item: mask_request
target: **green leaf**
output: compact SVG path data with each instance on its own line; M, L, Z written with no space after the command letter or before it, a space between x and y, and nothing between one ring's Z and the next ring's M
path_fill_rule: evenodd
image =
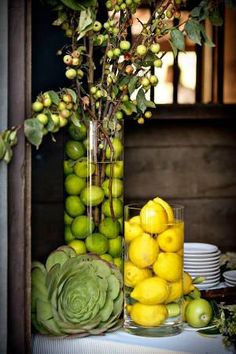
M52 101L55 105L58 105L60 101L59 95L55 92L55 91L51 90L47 92Z
M152 101L146 100L146 107L151 108L156 108L156 104Z
M13 154L12 149L9 143L7 142L5 142L5 153L3 159L6 163L9 163L11 161Z
M124 101L120 108L124 111L126 115L131 115L132 113L136 113L137 111L136 105L129 101L125 102Z
M37 119L33 118L32 118L24 121L24 131L25 135L30 143L34 145L38 148L42 141L43 137L43 124L40 123Z
M69 93L72 97L73 102L76 103L77 101L77 95L75 91L71 89L67 89L67 91L66 89L67 93Z
M47 127L48 132L53 132L56 127L56 125L51 117L51 113L50 112L45 114L48 116L48 122L46 127Z
M212 41L207 35L205 31L205 29L203 25L201 23L200 25L201 32L203 39L204 43L208 46L211 47L215 47L215 45Z
M190 13L191 16L193 17L197 17L197 19L200 15L201 11L201 7L197 6L198 7L193 8L191 12Z
M191 19L186 23L184 28L188 36L193 42L198 44L201 45L201 29L200 24L196 21Z
M6 148L4 140L3 141L1 134L0 136L0 160L3 159L6 151Z
M145 111L147 106L146 103L146 99L144 90L141 87L139 90L136 98L137 102L138 109L142 111L143 112Z
M219 8L214 8L209 11L209 19L212 24L212 25L216 26L220 26L223 25L223 20L220 13Z
M185 50L185 41L183 33L180 30L176 29L172 29L171 32L170 37L171 35L171 40L174 45L178 50L183 51Z
M86 33L92 29L93 25L93 16L90 8L87 9L82 11L81 12L79 22L79 24L77 28L78 34L79 32L78 40L82 38Z
M61 13L59 17L54 21L53 21L52 25L57 26L61 26L63 22L67 19L67 15L64 11L63 13Z
M74 0L61 0L62 3L67 7L71 9L76 11L80 11L84 9L85 7L84 8L83 4L79 4L78 1Z
M70 118L73 123L76 127L81 127L81 122L80 117L78 113L79 112L74 112L71 116Z
M139 81L139 77L135 76L133 76L130 80L128 84L128 90L130 95L133 93L136 88L137 82Z
M177 54L178 54L178 50L174 44L174 42L173 44L171 40L169 40L169 42L171 46L174 57L176 58Z
M141 66L146 67L152 66L155 59L156 59L156 55L154 53L150 52L148 52L148 53L145 57L145 59L141 62Z
M124 86L128 84L130 80L131 79L127 76L123 77L119 82L119 86Z

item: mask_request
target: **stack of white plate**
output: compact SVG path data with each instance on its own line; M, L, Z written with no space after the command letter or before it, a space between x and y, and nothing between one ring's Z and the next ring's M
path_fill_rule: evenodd
M221 253L216 245L205 243L184 243L184 270L190 274L194 278L200 276L205 278L204 282L196 285L200 289L212 288L218 285L220 281L220 255Z
M228 271L225 271L223 274L223 275L225 282L226 285L232 287L232 286L236 286L236 270L232 270Z

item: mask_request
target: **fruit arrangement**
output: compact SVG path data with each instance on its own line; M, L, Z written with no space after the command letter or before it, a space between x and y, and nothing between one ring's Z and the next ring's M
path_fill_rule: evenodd
M122 268L122 245L123 211L123 162L122 158L123 146L121 139L116 136L112 138L115 158L111 167L110 159L110 150L108 146L105 151L107 159L100 163L96 163L96 159L99 154L94 156L93 152L96 151L97 142L90 138L93 131L93 125L87 128L84 124L77 128L72 122L68 129L69 138L65 145L65 152L64 169L65 179L64 183L66 196L65 197L65 212L64 216L65 228L65 242L74 249L79 255L87 252L94 253Z
M183 255L184 233L184 224L182 218L177 219L172 208L167 202L158 197L148 201L140 210L134 207L135 215L132 217L132 205L126 209L127 212L124 230L126 257L124 267L124 283L126 287L126 324L129 325L130 320L141 326L148 327L157 327L169 321L169 323L179 323L181 319L181 303L183 295ZM192 285L185 283L186 292L192 291Z
M61 246L50 254L47 259L45 265L37 261L32 263L32 290L31 313L32 323L37 332L45 335L62 336L70 336L83 337L89 335L101 334L106 331L111 331L119 328L122 324L121 316L123 308L123 282L121 273L116 267L94 255L77 255L73 249L67 246Z

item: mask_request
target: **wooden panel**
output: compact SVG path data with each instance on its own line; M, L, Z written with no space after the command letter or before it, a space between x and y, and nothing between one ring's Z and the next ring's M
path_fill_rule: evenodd
M7 182L7 164L0 162L0 228L1 232L0 241L0 315L0 353L7 353L7 308L8 284L7 280L8 266L8 219L7 196L7 191L8 187ZM8 124L8 92L7 94L8 86L8 30L7 32L8 24L8 10L7 1L0 1L0 54L1 52L0 61L0 78L1 76L0 85L0 131L5 130Z
M29 300L28 296L29 282L26 277L30 270L26 269L28 263L27 257L31 254L26 254L26 250L29 249L29 239L28 230L25 226L26 217L29 216L28 209L26 202L26 172L27 168L25 140L22 132L18 136L18 143L14 150L14 157L9 166L9 186L8 192L9 214L9 258L8 289L9 293L8 302L8 352L11 353L25 354L30 352L30 343L29 322ZM22 124L26 116L26 106L29 101L29 89L30 81L25 81L29 76L30 65L27 64L28 53L30 49L30 41L26 29L26 23L28 23L27 12L28 3L23 0L12 0L8 2L9 6L9 88L8 96L9 98L9 126L17 126Z
M169 197L176 197L180 196L184 198L229 196L228 197L236 196L236 148L220 147L201 147L197 148L193 147L183 147L179 146L178 149L170 147L150 148L127 148L125 161L126 171L126 196L129 198L134 195L140 199L161 193Z
M230 120L208 121L196 120L192 121L182 120L177 121L169 120L152 120L146 121L144 125L140 125L132 121L125 122L125 147L170 147L187 146L191 147L198 146L209 146L207 147L216 146L236 146L236 122L233 118Z
M64 222L63 205L60 203L46 203L42 204L38 203L32 205L32 219L35 221L32 225L32 259L44 261L45 259L52 250L64 243Z

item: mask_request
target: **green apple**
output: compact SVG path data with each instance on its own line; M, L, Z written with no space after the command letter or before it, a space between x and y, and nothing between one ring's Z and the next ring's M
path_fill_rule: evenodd
M147 53L147 48L146 46L141 44L142 45L138 45L136 49L136 53L140 56L145 56Z
M48 122L48 116L46 114L42 113L41 113L39 114L38 114L36 118L38 119L38 121L44 125L46 125Z
M120 43L120 49L123 51L129 51L130 47L131 49L131 44L130 42L126 40L122 40Z
M36 101L34 102L33 102L32 106L32 110L35 112L39 112L43 110L44 106L42 102Z
M71 68L71 69L66 70L65 74L68 79L74 79L76 77L77 73L75 69Z
M155 43L151 45L150 48L151 52L155 54L157 54L160 50L160 44L159 43Z

